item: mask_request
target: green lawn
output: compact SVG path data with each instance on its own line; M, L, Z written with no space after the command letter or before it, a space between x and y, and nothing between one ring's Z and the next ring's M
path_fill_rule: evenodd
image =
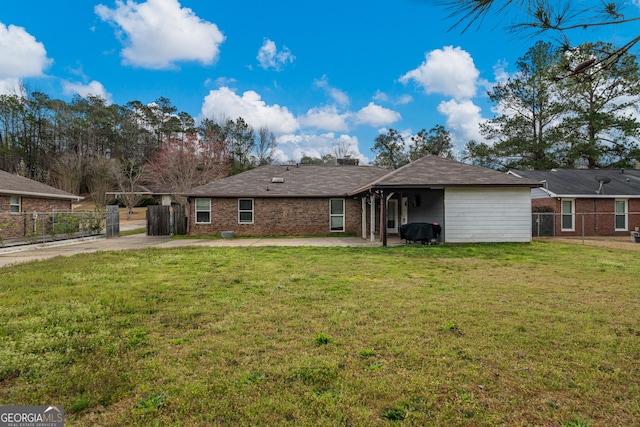
M64 405L67 426L178 425L364 425L629 426L640 420L640 265L637 252L537 242L531 244L467 245L428 247L416 245L388 248L194 248L97 253L9 267L0 269L0 405Z

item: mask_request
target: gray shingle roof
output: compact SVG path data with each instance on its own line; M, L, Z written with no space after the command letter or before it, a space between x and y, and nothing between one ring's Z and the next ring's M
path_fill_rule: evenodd
M511 173L539 182L546 181L544 188L557 196L599 197L632 196L640 197L640 170L634 169L556 169L548 171L512 171ZM608 178L609 182L603 184L599 195L597 192L600 188L599 179Z
M0 194L4 194L24 196L78 200L82 198L80 197L56 188L30 179L0 170Z
M499 186L515 186L520 187L524 186L535 187L539 186L538 182L520 178L490 169L479 167L432 155L427 155L391 172L359 190L369 187L386 188L399 188L450 187Z
M537 187L541 185L536 182L488 169L469 165L435 156L426 156L394 171L371 166L285 166L264 166L192 189L182 195L200 197L314 197L349 196L366 191L371 188L415 188L465 186L494 186ZM272 178L281 178L283 183L272 182Z
M189 190L184 196L253 197L344 197L352 191L388 173L385 169L369 166L358 166L268 165L235 175ZM272 182L272 178L280 178L284 181L280 183Z

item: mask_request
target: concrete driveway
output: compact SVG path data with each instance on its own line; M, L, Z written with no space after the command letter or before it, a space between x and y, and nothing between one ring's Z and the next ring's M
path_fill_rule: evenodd
M87 238L78 240L58 242L51 244L6 248L0 248L0 268L8 265L52 258L58 256L67 256L84 253L93 253L99 251L109 251L143 249L152 247L169 248L189 246L229 247L272 246L316 246L373 247L380 246L379 242L371 242L358 237L329 237L307 238L240 238L207 240L209 239L172 239L167 236L148 236L144 234L135 234L122 237L109 239L103 238Z

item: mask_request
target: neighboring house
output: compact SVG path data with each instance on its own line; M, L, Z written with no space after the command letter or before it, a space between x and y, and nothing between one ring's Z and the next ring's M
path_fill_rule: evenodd
M434 156L426 156L394 171L368 166L264 166L192 189L183 195L188 198L188 235L218 234L224 231L232 231L237 235L323 235L334 233L357 235L373 240L380 239L386 246L388 234L398 234L399 225L411 222L438 222L442 227L441 240L447 242L529 242L531 238L531 188L536 187L538 183L488 169L473 166Z
M143 198L148 198L150 197L154 199L155 204L160 205L168 206L177 201L175 201L172 193L163 189L159 186L154 184L147 183L143 185L138 184L133 192L128 192L117 190L106 192L106 194L110 200L120 200L126 195L131 194L139 196Z
M53 212L72 212L72 203L80 200L83 198L64 191L36 181L0 170L0 225L6 226L13 223L12 232L8 235L23 235L24 222L23 215L6 215L9 214Z
M640 229L640 169L554 169L547 171L510 171L509 174L539 182L542 186L532 190L532 211L539 217L539 221L552 222L546 226L552 231L548 234L559 236L628 236L632 231Z
M164 188L159 185L152 183L145 183L144 187L149 190L150 194L154 199L156 204L164 206L170 206L174 203L177 203L173 195L173 193Z

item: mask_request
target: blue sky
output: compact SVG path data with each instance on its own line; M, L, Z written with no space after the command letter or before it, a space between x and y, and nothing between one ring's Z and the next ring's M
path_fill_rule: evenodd
M481 140L477 124L494 116L486 92L493 85L515 71L514 64L536 40L509 36L501 26L489 21L479 30L451 31L447 11L428 0L325 1L321 3L284 0L263 1L131 0L25 0L5 2L0 11L0 93L14 92L20 84L68 101L74 94L97 95L120 105L136 100L147 104L162 96L198 120L204 117L218 119L242 117L255 127L266 126L278 136L278 160L298 160L302 155L319 156L331 152L336 143L347 145L365 164L375 158L371 149L375 136L393 127L407 137L441 123L451 132L458 150L471 139ZM610 41L622 43L631 35L619 32Z

